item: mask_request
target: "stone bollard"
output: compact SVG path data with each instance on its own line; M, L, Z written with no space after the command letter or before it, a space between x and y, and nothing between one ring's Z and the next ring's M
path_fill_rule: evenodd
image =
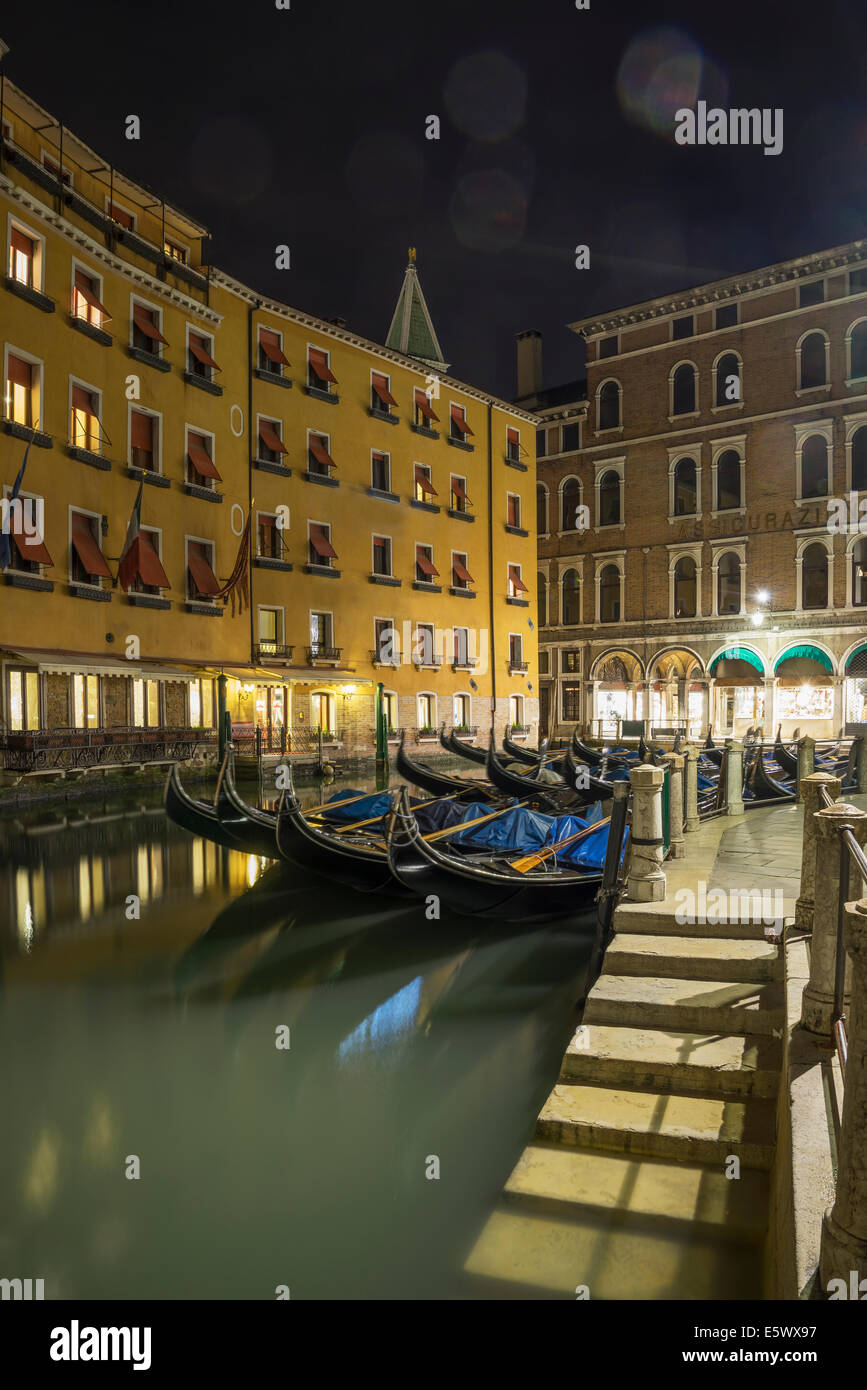
M685 759L682 754L669 753L662 761L669 769L669 850L671 858L675 859L684 857L685 853L683 822L683 771Z
M798 785L815 771L815 740L808 735L799 740L797 751L797 781Z
M816 829L816 865L814 895L813 929L810 957L810 976L802 997L801 1027L825 1039L830 1039L835 987L836 949L840 870L840 840L838 832L841 826L850 826L858 843L863 847L867 839L867 813L845 802L813 813ZM844 902L862 894L862 876L846 850L847 873L844 889ZM844 989L844 1002L848 1000L851 971L848 961Z
M727 802L726 813L730 816L744 815L744 808L742 792L743 784L743 746L742 742L734 740L726 746L726 796Z
M862 735L856 739L857 744L856 765L856 784L858 792L862 794L867 793L867 739Z
M814 896L816 869L816 835L815 814L825 806L820 792L824 786L835 803L841 794L842 782L840 778L821 772L806 777L800 784L800 796L804 803L804 815L802 841L802 859L800 893L795 906L795 925L804 932L813 932Z
M685 797L685 832L691 833L699 829L700 823L698 808L698 790L697 786L699 751L695 747L689 746L685 751L684 791Z
M830 1279L843 1279L848 1297L864 1299L858 1287L867 1274L867 1095L867 899L845 903L844 942L852 966L852 1000L847 1019L848 1060L846 1065L841 1127L838 1141L836 1194L833 1207L826 1212L823 1223L819 1269L822 1293L828 1296ZM857 1277L854 1282L851 1278L853 1270Z
M630 835L630 864L627 889L629 898L634 901L663 901L666 889L666 877L662 867L664 845L662 821L662 789L665 775L664 768L647 764L631 769L630 778L633 795L632 825Z

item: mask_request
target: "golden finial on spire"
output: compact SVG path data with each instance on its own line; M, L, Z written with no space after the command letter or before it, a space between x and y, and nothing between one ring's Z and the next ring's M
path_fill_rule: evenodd
M409 263L414 264L416 260L416 247L409 247Z

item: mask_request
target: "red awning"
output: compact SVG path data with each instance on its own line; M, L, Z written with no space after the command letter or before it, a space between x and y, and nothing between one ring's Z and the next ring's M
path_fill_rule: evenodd
M153 587L169 588L170 584L159 557L148 533L143 530L139 534L138 540L136 569L143 583Z
M373 390L381 401L385 404L392 405L397 405L397 401L391 393L388 387L388 382L386 377L377 373L372 373L372 386Z
M464 500L469 500L462 481L457 476L452 476L451 481L451 491L458 497Z
M152 311L148 310L141 306L133 304L133 317L135 324L144 335L153 341L167 344L167 340L163 336L157 326Z
M73 385L72 392L72 408L93 416L97 416L97 411L95 407L93 393L77 385Z
M337 379L332 373L328 364L327 356L325 352L311 347L308 351L308 361L314 372L320 380L337 383Z
M207 345L206 339L197 335L191 333L189 336L189 349L197 360L201 363L216 370L221 370L209 351Z
M24 387L29 390L32 384L32 364L10 354L7 360L7 378L12 384Z
M221 476L217 470L205 446L205 442L202 437L191 434L188 438L188 457L193 466L200 476L213 478L222 482Z
M507 430L507 441L512 444L520 445L520 439L519 432L516 428L508 427Z
M474 433L467 422L462 407L453 405L451 407L451 418L454 423L462 434L468 434L472 435Z
M75 287L89 306L96 310L105 318L112 318L96 294L93 288L93 283L83 271L76 269L74 276Z
M109 216L120 225L129 230L133 230L133 224L134 220L133 215L116 205L111 204L109 211Z
M220 589L220 585L208 560L198 542L188 542L188 567L199 593L212 596L218 593Z
M131 416L131 447L142 449L148 452L153 452L153 429L154 417L147 415L140 411L134 410Z
M11 246L13 250L22 253L28 257L33 255L34 247L33 239L28 236L16 227L12 227L11 232Z
M259 328L259 342L260 346L270 361L284 365L291 365L283 353L278 334L264 328Z
M438 572L431 561L425 553L417 551L416 558L416 562L418 566L426 575L438 577Z
M320 436L310 435L308 443L308 448L318 462L330 468L336 466L333 461L328 452L324 441Z
M426 420L433 420L438 422L439 418L433 410L426 392L420 388L415 388L415 402Z
M423 466L415 464L415 480L426 494L434 496L438 495L436 490L424 470Z
M258 431L259 437L265 447L272 451L287 454L288 452L281 439L277 433L272 422L260 419L258 427Z
M458 558L453 559L453 568L457 577L468 583L474 582L473 578L464 565Z
M92 533L88 519L80 514L74 513L72 519L72 543L85 570L90 576L99 576L110 579L112 578L109 568L97 542Z
M321 525L317 524L311 524L310 529L310 542L317 554L322 557L338 558L336 552L333 548L327 534Z
M53 561L44 543L42 536L27 531L24 526L24 514L23 507L29 499L20 499L22 503L22 508L12 507L10 502L9 519L9 530L19 552L24 560L53 566Z
M522 581L518 568L515 566L509 565L509 578L514 587L518 590L524 592L529 592L526 585Z

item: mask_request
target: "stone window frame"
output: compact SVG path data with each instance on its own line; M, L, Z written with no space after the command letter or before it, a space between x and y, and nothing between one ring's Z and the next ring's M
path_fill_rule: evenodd
M794 613L811 613L832 612L834 608L834 558L833 537L825 527L796 530L793 532L796 542L795 562L796 572L796 588ZM827 589L828 601L823 609L805 609L803 605L803 559L807 548L814 543L823 544L828 556L827 577Z
M672 621L682 623L701 620L703 609L702 579L703 571L703 541L681 542L668 543L669 609L668 617ZM675 618L675 571L678 560L689 556L695 561L696 571L696 614L679 618Z
M867 378L867 374L857 377L852 377L852 336L853 330L863 324L867 327L867 313L853 320L846 331L845 338L846 360L846 376L845 385L850 388L857 387L863 387Z
M681 523L690 520L698 520L702 515L703 510L702 497L702 463L701 458L702 446L700 442L690 445L667 448L668 460L668 520L670 524ZM692 461L696 469L696 494L697 510L692 513L675 514L675 471L677 463L685 458Z
M572 472L561 478L557 488L557 533L558 538L575 533L575 527L563 527L563 501L567 483L576 482L578 486L579 506L584 505L584 485L582 480L576 473Z
M726 346L715 358L712 365L711 379L712 405L711 410L712 414L734 413L744 408L745 387L744 382L744 364L742 354L731 346ZM740 396L738 400L721 405L717 405L718 372L719 364L725 356L734 356L738 363L738 374L740 385Z
M593 528L594 534L609 533L626 528L625 517L625 473L626 455L594 461L594 495L596 524ZM620 488L620 520L616 523L600 524L601 488L601 479L609 470L618 473Z
M626 548L616 551L602 552L594 556L594 579L595 601L594 605L595 621L597 625L602 624L601 613L601 575L604 568L611 564L615 565L619 571L620 583L620 613L618 618L606 626L612 625L616 622L624 622L625 570Z
M607 376L597 384L595 395L595 421L594 436L598 438L604 435L609 437L616 434L622 434L624 429L623 390L622 384L616 377ZM610 383L614 383L617 387L618 397L618 425L601 429L600 424L601 394L604 387Z
M805 330L798 339L795 346L795 386L794 393L796 397L800 397L818 392L830 393L832 389L830 366L830 337L826 330L814 325ZM825 381L815 386L809 387L801 387L801 365L803 345L807 338L815 334L819 334L824 338L825 356Z
M711 617L733 618L737 616L746 617L747 563L747 546L750 539L746 534L739 537L728 537L711 540L711 563L712 597ZM738 614L719 614L718 570L721 559L728 553L735 553L738 557L740 565L740 605Z
M746 448L747 434L725 437L708 441L711 449L711 507L710 514L712 518L733 516L746 511ZM719 509L718 504L718 466L720 458L731 449L738 454L740 465L740 482L741 504L736 508Z
M854 437L861 428L867 427L867 410L843 416L845 431L845 456L846 490L847 494L853 490L852 471L852 458Z
M701 412L700 401L700 374L696 363L691 359L686 358L677 360L671 367L669 373L669 408L668 421L672 424L686 420L698 418ZM674 407L674 398L675 376L678 370L686 365L692 368L694 384L694 407L691 411L675 414Z
M824 498L832 497L833 493L834 459L833 419L822 419L811 421L801 421L793 423L795 455L795 505L802 506L806 503L824 500L822 496L806 498L803 497L802 460L804 444L812 435L819 435L825 438L828 447L827 468L827 488Z

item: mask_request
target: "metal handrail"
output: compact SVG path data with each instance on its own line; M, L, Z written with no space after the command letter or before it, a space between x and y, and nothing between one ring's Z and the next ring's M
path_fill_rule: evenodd
M846 964L846 953L844 943L845 904L849 885L850 858L863 880L867 880L867 858L854 836L851 825L842 824L837 828L840 840L838 891L835 953L834 997L831 1021L833 1039L844 1081L848 1056L848 1044L844 1003ZM819 799L825 809L836 805L824 784L819 786Z

